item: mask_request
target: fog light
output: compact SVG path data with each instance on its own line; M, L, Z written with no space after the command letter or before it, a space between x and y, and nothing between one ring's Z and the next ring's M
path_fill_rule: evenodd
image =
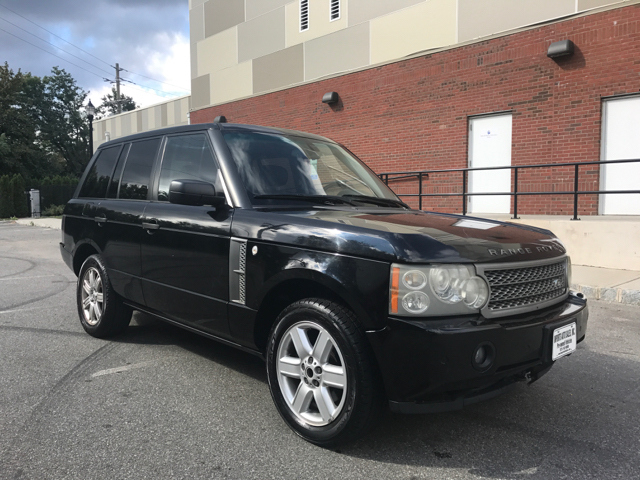
M495 349L493 345L488 342L484 342L476 347L475 351L472 358L472 363L475 369L482 371L490 369L494 362L495 356Z
M486 348L485 346L480 346L476 351L475 355L474 360L476 364L480 365L484 363L487 357L487 353Z

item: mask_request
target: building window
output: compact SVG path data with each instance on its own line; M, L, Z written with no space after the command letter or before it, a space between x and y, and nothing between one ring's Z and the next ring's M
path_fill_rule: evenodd
M300 0L300 33L309 29L309 0Z
M334 21L340 19L340 0L331 0L330 21Z

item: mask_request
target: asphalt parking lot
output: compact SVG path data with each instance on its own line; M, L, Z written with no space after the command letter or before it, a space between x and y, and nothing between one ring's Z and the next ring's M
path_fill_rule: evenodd
M324 450L302 441L287 428L272 404L261 360L137 313L127 334L105 342L86 335L78 322L75 301L75 277L62 261L58 249L61 231L2 223L0 229L0 479L146 479L150 478L317 479L640 479L640 307L592 302L587 339L571 357L560 359L551 372L532 386L518 385L511 393L457 412L420 416L386 415L379 428L360 441L337 450Z

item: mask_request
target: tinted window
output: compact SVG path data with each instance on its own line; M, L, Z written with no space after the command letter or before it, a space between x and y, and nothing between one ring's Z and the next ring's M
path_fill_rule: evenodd
M122 150L119 157L117 164L112 177L112 180L109 186L107 194L107 198L117 198L119 183L120 185L120 179L129 148L131 144L126 144Z
M129 152L122 176L119 194L119 198L124 199L129 199L146 200L151 180L151 172L160 141L160 139L151 139L132 144Z
M250 195L254 196L271 195L296 195L367 196L397 200L395 194L381 182L379 178L346 150L339 145L317 139L296 136L230 131L223 134L244 183Z
M168 137L163 158L158 191L158 200L169 201L169 189L171 181L179 179L192 179L206 181L215 185L217 193L223 195L221 187L216 184L218 168L216 164L208 142L204 134L190 135Z
M121 146L115 146L101 151L97 159L91 168L79 193L79 197L88 198L105 198L108 184Z

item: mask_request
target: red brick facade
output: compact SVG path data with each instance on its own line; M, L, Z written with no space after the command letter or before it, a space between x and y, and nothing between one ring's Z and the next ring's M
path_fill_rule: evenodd
M468 116L509 110L513 113L512 165L521 165L600 160L602 97L638 92L640 88L640 6L629 6L548 25L522 32L396 63L193 112L190 117L193 123L211 122L218 115L225 115L230 122L282 127L320 134L342 142L377 172L467 167L468 151ZM519 173L519 191L573 191L573 167L558 168L526 170ZM573 199L568 195L519 197L518 211L525 214L565 214L572 211ZM461 174L433 174L424 184L424 193L462 192ZM461 212L460 197L432 197L424 199L423 208L454 212ZM567 39L575 43L577 51L570 57L553 60L545 56L550 43ZM581 167L580 190L598 190L599 170L594 167ZM597 195L580 197L580 215L598 214ZM390 184L397 193L417 193L415 180ZM341 101L335 108L321 103L322 95L329 91L338 91Z

